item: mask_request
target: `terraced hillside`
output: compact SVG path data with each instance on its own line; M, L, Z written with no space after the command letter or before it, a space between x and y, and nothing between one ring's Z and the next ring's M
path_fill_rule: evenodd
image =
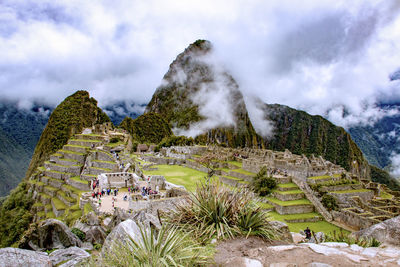
M109 142L109 135L99 134L77 134L73 138L69 139L68 143L55 153L50 156L49 160L45 161L44 165L37 168L33 176L28 180L36 202L33 206L33 211L35 215L34 221L38 221L49 218L58 218L70 224L92 208L89 206L84 207L78 202L83 192L90 191L90 184L92 180L96 178L98 174L114 172L119 170L119 162L109 151L112 146Z

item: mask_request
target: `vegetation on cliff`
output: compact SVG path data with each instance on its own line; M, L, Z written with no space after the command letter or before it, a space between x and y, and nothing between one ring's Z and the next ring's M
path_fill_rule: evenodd
M88 91L78 91L67 98L54 109L36 147L30 164L26 176L27 177L31 176L35 169L43 163L46 158L66 144L69 138L73 135L82 131L86 127L90 127L94 125L110 121L108 117L97 105L97 101L93 98L90 97Z
M28 193L28 187L25 182L21 182L18 187L11 191L10 195L4 201L0 208L0 247L6 247L14 245L18 242L21 236L28 227L32 220L33 215L30 211L33 201L31 194Z
M400 191L400 186L399 182L390 176L389 173L375 166L371 165L370 164L371 172L371 180L374 182L385 184L391 189L396 191Z
M268 119L274 122L275 130L273 138L266 140L266 147L275 150L280 150L289 149L292 153L299 154L304 154L308 156L312 154L322 156L333 163L340 165L347 170L351 170L353 161L355 161L364 168L368 168L367 162L364 158L362 153L346 131L341 127L336 126L327 120L320 116L313 116L303 111L298 110L285 106L276 104L270 105L265 104L264 109Z
M147 113L142 115L135 119L127 117L121 122L120 127L128 131L132 136L134 141L141 143L153 143L157 144L161 142L164 138L168 138L173 134L167 122L163 118L163 117L156 113Z

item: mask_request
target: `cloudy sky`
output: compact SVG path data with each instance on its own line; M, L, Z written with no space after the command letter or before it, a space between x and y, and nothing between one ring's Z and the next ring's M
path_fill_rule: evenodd
M157 0L139 1L58 1L0 0L0 98L18 100L20 107L28 107L33 101L54 105L77 90L86 89L104 106L120 100L147 104L173 59L196 39L208 39L214 44L215 58L234 75L244 95L257 96L267 103L281 103L327 117L335 123L346 127L359 123L371 122L388 113L396 114L397 110L385 111L376 107L377 102L400 102L399 80L390 81L389 76L400 68L400 0L371 1L320 0L300 2L289 0L265 1L260 0L232 1L227 0L175 1Z

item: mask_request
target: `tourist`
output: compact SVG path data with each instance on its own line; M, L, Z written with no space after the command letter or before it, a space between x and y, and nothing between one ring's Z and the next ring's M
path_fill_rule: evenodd
M311 238L311 232L308 226L304 231L305 235L306 235L306 239L310 240Z
M96 192L92 191L92 198L95 198L95 193Z
M101 197L98 202L100 207L101 207Z
M114 189L114 196L117 196L117 189Z

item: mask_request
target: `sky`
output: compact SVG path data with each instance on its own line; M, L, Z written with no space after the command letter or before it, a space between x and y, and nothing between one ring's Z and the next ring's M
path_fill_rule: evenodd
M342 127L372 123L385 115L398 114L398 110L382 110L376 104L382 102L400 102L400 80L389 79L400 67L400 0L375 1L315 0L295 1L287 0L257 1L253 0L235 1L222 0L180 1L153 0L145 1L60 1L0 0L0 98L18 101L20 108L28 108L35 102L55 106L67 96L78 90L87 90L104 106L123 101L130 103L144 104L148 102L167 71L171 62L191 43L198 39L206 39L212 42L216 59L237 81L243 94L250 98L255 96L267 103L279 103L324 116Z

